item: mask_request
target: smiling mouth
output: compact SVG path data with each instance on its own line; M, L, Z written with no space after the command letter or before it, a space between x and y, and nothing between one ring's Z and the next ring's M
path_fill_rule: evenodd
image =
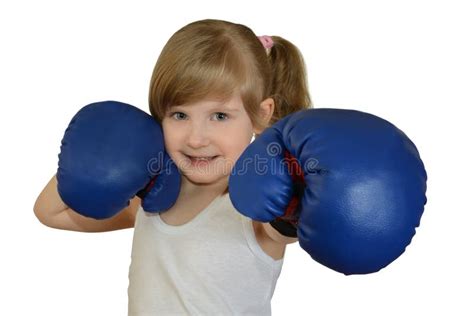
M210 161L214 159L219 156L198 157L194 156L185 155L187 158L193 161Z

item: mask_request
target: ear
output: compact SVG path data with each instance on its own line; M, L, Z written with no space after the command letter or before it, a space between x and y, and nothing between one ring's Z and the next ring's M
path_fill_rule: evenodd
M273 99L274 98L268 98L266 99L260 103L260 110L259 110L261 118L265 123L267 125L268 125L271 119L274 112L275 107L275 103ZM254 132L257 134L261 134L263 132L264 128L254 128Z

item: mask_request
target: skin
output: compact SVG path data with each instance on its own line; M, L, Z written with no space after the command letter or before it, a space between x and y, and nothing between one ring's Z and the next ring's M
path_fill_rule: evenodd
M190 220L206 207L214 199L224 191L227 185L231 168L239 156L250 142L253 134L263 132L253 127L240 99L236 97L224 104L209 100L181 107L173 107L163 121L163 126L167 151L182 170L182 187L177 201L171 209L161 215L163 220L170 225L178 225L183 224ZM101 232L134 227L137 210L142 201L137 196L131 200L130 205L115 216L104 220L97 220L83 216L68 207L61 199L57 191L57 180L55 174L40 194L34 206L35 215L44 224L53 228L86 232ZM285 245L297 241L297 238L289 238L280 234L267 223L252 221L256 238L262 249L275 260L283 257ZM215 155L219 156L214 163L208 166L207 171L189 166L189 159L184 155ZM268 122L273 112L274 106L273 99L269 98L263 101L260 105L262 117ZM183 114L172 114L178 110Z
M244 108L239 96L235 96L230 100L224 103L208 100L182 106L172 106L162 121L166 149L170 156L183 174L183 189L186 190L223 191L227 185L229 175L232 167L251 140L253 133L258 131L252 125L251 121ZM218 156L208 164L196 166L192 165L189 156L200 157ZM271 115L274 107L267 105L266 111Z
M220 102L212 100L205 100L190 104L172 106L168 111L162 121L166 150L181 171L182 177L182 185L179 197L173 209L164 213L162 217L165 222L178 225L190 220L226 189L232 168L239 157L251 141L254 132L258 134L263 131L254 126L245 110L240 96L234 95L228 102ZM257 238L264 249L275 258L283 255L284 245L297 241L297 238L289 238L280 234L267 223L262 223L254 221L253 225ZM274 110L274 99L268 98L260 103L260 112L264 121L269 122ZM217 157L208 163L193 164L190 156L197 157Z

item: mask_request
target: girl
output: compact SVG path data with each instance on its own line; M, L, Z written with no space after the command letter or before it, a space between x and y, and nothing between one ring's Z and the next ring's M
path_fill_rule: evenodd
M83 217L66 206L57 194L55 175L40 195L35 205L35 213L41 222L55 228L83 231L105 231L135 227L129 278L129 315L182 314L250 314L263 315L271 313L270 301L281 269L286 245L297 240L279 234L270 224L253 221L238 213L231 204L227 188L232 167L253 137L257 137L264 129L288 114L309 107L311 103L307 87L305 66L301 54L295 46L281 37L257 36L246 26L219 20L204 20L191 23L178 31L169 39L157 61L150 84L149 105L152 116L162 124L166 150L179 169L182 177L179 197L172 208L161 214L144 213L138 197L132 200L129 206L113 218L99 221Z

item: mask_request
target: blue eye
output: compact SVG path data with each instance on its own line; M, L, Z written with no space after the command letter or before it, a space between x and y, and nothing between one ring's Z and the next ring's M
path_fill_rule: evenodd
M216 117L218 121L223 121L228 119L228 115L226 113L218 112L216 114L215 112L215 117Z
M187 115L181 112L175 112L170 115L177 120L181 120L185 119L186 116Z

